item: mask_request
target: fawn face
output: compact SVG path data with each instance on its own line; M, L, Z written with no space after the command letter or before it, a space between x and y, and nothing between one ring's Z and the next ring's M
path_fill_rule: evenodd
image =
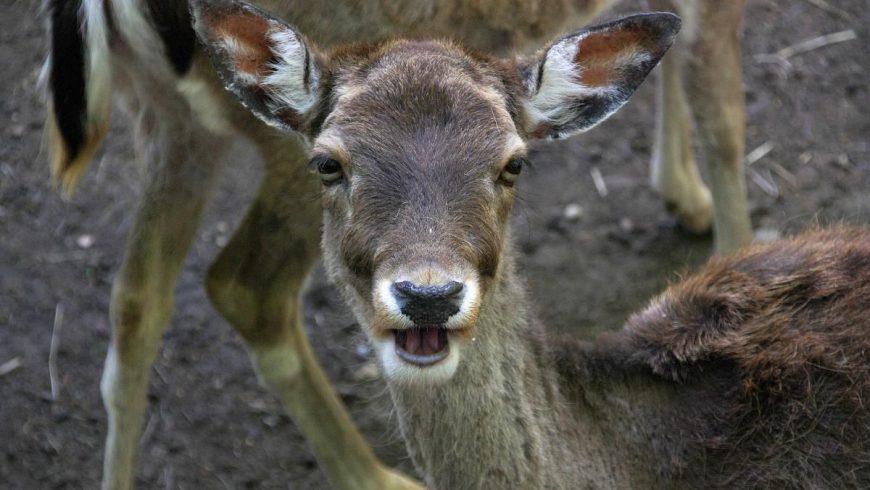
M327 268L374 344L388 379L412 384L450 379L460 362L462 351L476 331L480 308L500 275L500 260L508 238L508 221L517 182L525 161L526 139L562 137L589 129L621 107L670 45L679 27L679 19L669 14L638 15L575 33L552 44L535 57L522 60L498 60L468 52L448 42L398 41L340 49L328 54L318 53L291 27L241 2L220 1L194 4L197 33L227 85L253 113L272 126L300 132L313 139L310 166L322 181L324 216L323 246Z
M344 286L388 373L405 379L423 373L436 377L449 376L459 359L459 349L473 334L480 304L497 273L516 181L525 159L525 146L509 110L508 82L452 46L441 43L401 41L381 46L375 59L342 73L342 92L314 143L312 163L322 177L325 215L323 245L328 266L335 282Z

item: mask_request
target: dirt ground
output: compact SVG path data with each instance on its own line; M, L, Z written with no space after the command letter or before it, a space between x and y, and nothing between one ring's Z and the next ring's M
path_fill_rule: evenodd
M63 202L48 184L48 170L39 146L43 111L35 86L42 54L42 23L35 19L36 2L5 0L0 7L0 103L7 122L0 129L0 373L0 489L97 488L106 420L97 387L109 337L108 306L110 288L139 191L129 143L121 118L72 202ZM712 246L709 237L692 237L680 232L648 185L647 163L652 145L654 83L645 84L627 108L587 135L535 148L532 167L521 179L521 201L515 213L515 234L523 251L522 264L541 315L552 327L580 336L619 326L628 314L664 285L704 260ZM750 0L744 63L748 110L748 152L768 143L772 150L752 165L749 186L754 227L765 237L822 223L870 223L870 58L867 54L870 18L865 0L836 1L838 12L825 11L807 0ZM258 385L240 340L208 303L202 285L203 273L236 224L257 183L258 168L241 149L236 164L225 173L179 282L175 314L151 380L148 413L137 479L141 488L325 488L329 487L294 424L281 411L275 398ZM380 455L393 464L409 468L384 390L358 328L320 275L306 296L306 324L318 354L348 406ZM772 53L802 40L853 28L857 39L792 56L790 68L764 62L756 55ZM53 400L47 368L53 329L57 351L58 394ZM589 174L594 167L603 174L609 193L602 198ZM564 209L579 204L580 219L565 219Z

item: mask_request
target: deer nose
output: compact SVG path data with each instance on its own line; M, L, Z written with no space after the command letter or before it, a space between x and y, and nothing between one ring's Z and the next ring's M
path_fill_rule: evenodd
M391 290L397 302L401 312L407 316L418 326L435 326L444 324L449 318L460 311L461 295L463 284L455 281L450 281L443 285L423 286L406 281L393 283Z

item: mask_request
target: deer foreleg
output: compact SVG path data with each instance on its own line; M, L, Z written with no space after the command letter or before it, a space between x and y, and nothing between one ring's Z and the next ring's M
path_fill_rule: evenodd
M668 207L677 217L681 225L695 234L709 231L712 224L713 208L710 191L703 182L700 176L692 150L690 125L691 121L682 81L683 47L678 42L664 58L658 82L657 117L655 147L651 165L651 180L653 188L662 196Z
M744 1L723 2L709 0L698 2L698 30L690 48L684 79L704 155L708 165L714 205L714 226L716 250L720 253L731 251L750 242L752 237L744 173L745 119L745 103L742 85L742 59L739 35L744 9Z
M130 489L134 486L135 462L146 404L146 395L151 366L159 349L161 336L168 325L173 307L173 290L188 248L194 236L216 167L214 163L222 144L203 133L198 137L189 132L194 129L163 127L163 135L149 135L147 162L149 179L129 238L124 261L114 283L111 305L112 336L103 374L101 390L108 416L108 432L104 460L103 489Z

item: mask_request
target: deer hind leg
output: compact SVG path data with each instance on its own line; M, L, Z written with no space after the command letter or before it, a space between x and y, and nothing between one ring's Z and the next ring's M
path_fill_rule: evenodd
M150 114L145 116L144 128L139 135L145 152L138 153L148 167L148 178L129 238L123 263L114 282L110 311L112 327L112 335L101 384L101 392L108 415L108 428L102 485L104 489L128 489L134 487L135 461L146 404L146 394L151 366L159 349L161 336L168 325L173 307L173 290L188 248L194 236L212 178L218 169L214 162L223 146L200 128L192 128L180 118L172 117L176 125L162 117L159 125L149 124L157 119Z
M684 82L704 156L708 166L714 205L714 229L716 250L720 253L731 251L750 242L752 237L743 165L745 138L745 104L742 86L741 48L739 35L745 3L741 0L729 1L706 0L695 2L698 25L687 56Z
M701 179L692 149L690 123L691 119L682 78L684 59L684 48L679 41L663 59L657 90L657 115L655 145L651 166L651 182L653 187L664 199L670 211L676 215L681 225L693 233L704 233L709 231L712 224L713 214L712 200L710 191Z
M254 137L266 162L266 175L255 200L240 227L210 270L207 279L207 289L212 302L244 339L261 380L278 395L287 410L307 439L331 482L340 489L375 489L422 488L407 477L387 469L379 462L352 422L314 356L302 326L300 294L307 274L319 255L320 209L315 180L306 174L304 149L292 138L275 139Z

